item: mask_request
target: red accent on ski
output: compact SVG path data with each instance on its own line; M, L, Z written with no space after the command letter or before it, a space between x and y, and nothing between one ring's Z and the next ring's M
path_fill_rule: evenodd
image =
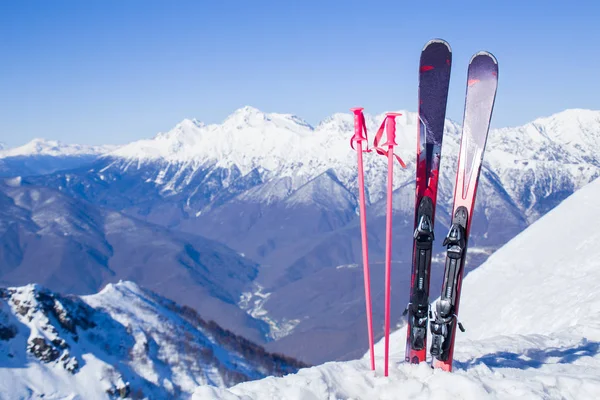
M434 69L434 67L429 65L424 65L426 66L421 66L420 71L421 72L429 71Z
M474 84L479 82L481 80L477 79L469 79L467 85L470 86L474 85Z

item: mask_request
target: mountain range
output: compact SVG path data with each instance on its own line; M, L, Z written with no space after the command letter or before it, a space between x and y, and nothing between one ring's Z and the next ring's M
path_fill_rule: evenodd
M100 156L115 150L117 146L108 145L102 146L75 145L62 143L53 140L35 139L24 145L14 148L7 148L0 143L0 177L24 176L45 174L55 172L62 169L75 168L93 161Z
M333 115L314 127L294 115L267 113L245 106L219 124L207 125L195 120L184 120L169 132L113 149L103 148L87 154L92 158L73 165L60 165L61 159L73 161L72 154L54 153L55 168L11 174L0 189L6 205L1 247L8 271L0 276L1 285L23 285L34 280L53 290L83 294L97 291L110 282L125 278L198 310L208 301L214 311L208 316L224 327L265 345L268 350L285 353L311 363L355 357L364 352L366 343L356 180L356 157L348 143L354 129L351 113ZM481 264L489 255L582 186L599 176L600 111L569 110L519 127L490 131L472 229L469 271ZM403 110L397 121L398 152L408 164L407 170L396 166L394 187L393 318L397 323L408 299L414 202L414 169L417 115ZM365 156L374 314L377 336L382 332L386 160L373 153ZM446 121L442 157L432 280L432 294L440 290L442 239L448 226L461 126L450 120ZM365 116L370 133L375 131L383 116ZM208 254L214 267L208 269L199 257ZM35 275L41 265L54 273ZM46 251L36 250L38 241ZM0 159L9 163L15 156Z

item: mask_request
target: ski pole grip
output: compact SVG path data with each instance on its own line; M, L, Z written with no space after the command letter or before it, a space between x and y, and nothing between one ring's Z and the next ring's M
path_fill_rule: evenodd
M395 117L400 116L403 114L390 112L386 114L386 128L387 136L388 142L387 140L387 145L392 146L396 146L397 144L395 138L396 130L396 126Z
M364 122L363 124L364 119L362 115L364 108L360 107L350 108L354 115L354 135L351 141L356 141L356 142L367 139L363 136L364 126Z

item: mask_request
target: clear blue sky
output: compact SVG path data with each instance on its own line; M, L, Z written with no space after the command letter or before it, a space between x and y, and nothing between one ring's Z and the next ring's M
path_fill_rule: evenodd
M451 43L454 58L448 117L461 122L467 62L474 51L487 49L496 55L500 63L500 81L493 126L514 126L569 108L600 108L600 21L600 5L595 1L480 0L476 1L254 1L140 1L136 0L34 1L0 1L0 140L16 146L38 136L76 143L123 143L168 130L183 118L197 118L209 123L222 121L231 111L248 104L264 111L294 113L314 124L334 112L347 112L350 106L362 105L372 114L392 109L416 109L418 55L425 41L440 36Z

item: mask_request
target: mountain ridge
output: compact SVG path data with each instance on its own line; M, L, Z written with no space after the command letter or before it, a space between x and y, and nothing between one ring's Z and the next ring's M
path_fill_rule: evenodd
M96 156L106 154L116 150L118 146L114 145L92 145L66 144L60 141L40 138L36 138L23 145L10 148L0 148L0 158L17 157L46 156L60 157L63 156L85 156L94 155Z
M121 281L114 284L109 284L99 293L86 296L61 295L35 284L20 287L0 288L0 397L29 394L43 397L51 394L65 398L76 395L88 399L125 398L179 398L189 396L199 383L225 387L240 382L272 375L281 375L295 371L307 365L290 358L266 352L263 348L222 328L212 321L206 320L189 307L184 307L140 287L131 282Z

